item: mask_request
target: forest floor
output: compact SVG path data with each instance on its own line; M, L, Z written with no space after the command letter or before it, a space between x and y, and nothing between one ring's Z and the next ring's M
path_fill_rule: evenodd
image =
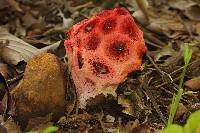
M0 101L0 133L16 133L24 131L41 131L52 125L59 126L59 132L118 132L149 133L154 132L165 127L167 122L173 95L177 93L177 89L180 77L184 64L184 60L182 55L181 46L186 43L192 48L193 52L184 80L184 92L175 117L174 122L180 125L184 125L189 115L193 112L200 109L200 8L200 2L193 0L148 0L148 7L140 6L139 8L134 0L80 0L1 0L0 3ZM64 45L64 41L66 37L66 32L72 25L90 17L103 10L108 9L112 9L115 7L122 7L128 10L143 33L148 52L143 58L142 70L136 72L130 73L126 80L118 86L116 91L117 95L117 99L110 96L106 97L103 103L95 103L83 110L78 108L76 93L72 90L74 87L73 80L68 72ZM32 58L33 56L45 52L53 53L59 61L59 63L50 56L39 58ZM55 69L56 74L52 73L51 69ZM42 65L37 63L44 60ZM37 72L31 70L33 66ZM148 8L146 13L143 8ZM47 86L48 90L42 91ZM48 70L42 71L44 67ZM51 78L52 75L58 77ZM37 80L38 83L32 82ZM17 100L13 96L18 97ZM42 85L38 82L41 81Z

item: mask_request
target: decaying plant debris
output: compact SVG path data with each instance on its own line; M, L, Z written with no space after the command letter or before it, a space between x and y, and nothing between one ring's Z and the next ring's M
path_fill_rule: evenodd
M0 86L0 106L1 120L0 131L9 132L16 132L20 130L29 131L42 130L47 126L55 125L59 127L60 132L115 132L119 131L124 132L153 132L164 127L166 123L173 94L177 92L177 88L184 63L180 48L183 43L187 43L192 47L193 55L186 74L185 79L184 94L178 109L174 122L180 124L184 124L190 113L200 109L200 87L199 83L200 71L200 22L199 18L200 2L193 0L147 0L145 4L137 6L138 1L130 0L106 0L102 1L94 0L35 0L31 1L21 0L0 0L0 7ZM65 56L64 41L66 37L66 30L73 25L98 13L106 9L112 9L116 7L121 7L127 9L134 18L137 24L144 33L145 42L148 48L148 52L144 58L141 70L129 74L127 80L120 84L116 90L117 99L110 95L106 98L101 96L98 97L100 102L93 104L93 100L90 101L91 104L84 109L79 109L75 93L71 90L75 90L75 88L70 72L61 68L67 69L67 57ZM45 51L53 54L46 54L57 60L49 63L41 59L37 60L37 56ZM61 111L55 120L52 114ZM41 82L40 86L33 87L36 81ZM39 66L31 63L40 62ZM51 85L50 89L46 90L47 85ZM13 95L19 98L15 99L11 98ZM57 108L57 103L59 104L62 109ZM57 97L60 101L52 100ZM57 69L52 71L54 65ZM30 97L24 97L27 93ZM57 64L64 64L62 67ZM61 63L56 64L57 61ZM59 72L56 74L52 72Z

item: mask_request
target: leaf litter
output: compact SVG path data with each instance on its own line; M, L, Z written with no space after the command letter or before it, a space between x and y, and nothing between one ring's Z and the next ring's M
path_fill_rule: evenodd
M143 58L143 67L142 71L138 71L130 74L125 82L118 86L117 92L118 96L118 101L111 96L103 101L106 103L91 107L87 107L87 110L80 110L73 106L66 108L66 114L57 122L53 122L47 116L43 116L44 120L38 119L32 120L27 125L29 131L33 129L38 130L42 130L48 125L55 124L60 127L60 132L68 131L69 132L112 132L116 131L139 132L153 132L164 127L164 121L168 116L168 109L172 99L173 94L177 92L177 87L180 75L183 68L183 57L181 56L180 49L182 42L188 42L193 48L193 56L186 75L184 88L186 92L182 99L180 107L182 109L177 113L176 123L184 124L190 113L196 110L200 109L199 102L200 95L199 90L199 78L200 74L199 53L200 36L199 31L199 2L194 0L170 0L160 1L154 0L148 1L148 20L143 19L145 16L141 7L137 7L136 2L130 1L114 0L112 1L106 0L102 2L95 0L82 0L84 1L72 0L67 1L61 0L58 1L54 0L49 1L45 0L40 1L36 0L32 1L18 0L2 0L0 3L0 62L0 70L3 80L7 82L9 92L13 90L23 76L24 70L19 67L23 61L25 66L34 55L45 52L51 52L58 56L61 62L66 59L63 49L63 41L66 37L65 32L71 25L91 16L105 9L109 9L120 6L129 10L144 33L145 41L149 50L148 55L152 60L147 57ZM13 117L8 117L7 121L1 118L1 125L9 130L17 131L25 128L19 127L14 120L12 125L9 121ZM69 71L66 70L66 88L75 88ZM65 98L69 101L75 98L68 92ZM0 108L7 106L6 94L1 102L5 102ZM108 114L112 117L114 121L107 121ZM1 86L1 91L5 82L0 82ZM4 117L5 109L1 113L1 117ZM37 122L43 124L41 127L37 126ZM74 100L72 105L78 106ZM10 112L15 108L12 105ZM3 120L8 125L2 124ZM140 79L145 76L145 80Z

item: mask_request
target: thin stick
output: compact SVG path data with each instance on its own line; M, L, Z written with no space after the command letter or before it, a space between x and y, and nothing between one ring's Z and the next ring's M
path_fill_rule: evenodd
M148 22L149 22L148 8L148 1L146 0L136 0L138 6L143 13Z
M149 90L150 90L150 86L149 88L146 83L145 85L143 81L142 83L142 86L146 92L150 99L150 100L152 103L156 111L165 125L167 125L166 119L165 118L158 106L158 105L155 100L152 94Z

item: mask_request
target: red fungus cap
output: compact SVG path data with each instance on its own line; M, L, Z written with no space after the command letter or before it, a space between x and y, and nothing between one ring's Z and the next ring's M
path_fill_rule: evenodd
M86 104L86 100L97 95L102 93L106 94L115 92L117 85L125 80L128 74L133 71L140 69L142 60L142 56L147 50L143 37L143 33L137 26L128 11L122 8L116 8L113 10L107 10L77 24L71 27L68 32L68 36L65 42L66 53L68 58L68 64L71 71L74 82L77 89L77 93L79 98L80 103L80 107L84 108Z

